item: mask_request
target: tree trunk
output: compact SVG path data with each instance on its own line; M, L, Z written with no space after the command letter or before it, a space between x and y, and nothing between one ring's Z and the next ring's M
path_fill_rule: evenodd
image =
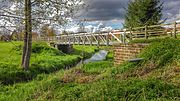
M24 40L24 44L22 58L22 68L23 66L24 70L28 70L29 68L30 60L31 52L32 38L32 30L31 15L31 0L25 0L25 31Z

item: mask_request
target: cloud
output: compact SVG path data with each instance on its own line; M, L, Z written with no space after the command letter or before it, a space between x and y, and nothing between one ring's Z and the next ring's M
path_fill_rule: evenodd
M106 31L107 32L112 30L113 28L110 26L106 26L102 23L100 23L96 26L89 25L85 26L84 27L84 31L90 33L97 33L101 31L104 31L102 32ZM79 26L74 27L76 26L66 29L67 32L72 33L77 33L82 31Z
M167 21L165 22L170 22L180 20L180 0L161 0L164 2L163 17L164 19L167 18Z
M81 19L82 18L83 18L96 21L114 21L114 20L123 22L124 21L125 9L126 7L127 9L129 0L88 0L87 3L88 7L87 10L82 11ZM168 19L167 22L170 21L174 21L179 19L180 7L180 0L161 0L161 2L164 2L163 14L163 18L161 19Z
M86 19L90 19L103 21L106 20L104 21L111 20L119 20L125 18L123 17L125 12L124 8L127 7L124 5L128 5L127 4L126 0L88 0L88 5L87 3L88 7L86 11L83 11L83 12L82 16L86 18Z

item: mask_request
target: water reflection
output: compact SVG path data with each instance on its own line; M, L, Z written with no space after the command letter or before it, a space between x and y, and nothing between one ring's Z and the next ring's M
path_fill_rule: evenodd
M83 62L86 63L93 62L105 60L108 52L105 50L100 50L100 51L94 54L90 59L87 59Z

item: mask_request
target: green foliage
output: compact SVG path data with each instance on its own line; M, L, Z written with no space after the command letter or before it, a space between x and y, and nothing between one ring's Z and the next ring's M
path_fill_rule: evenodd
M44 74L43 73L47 74L52 73L61 69L65 69L74 66L80 61L81 55L80 53L76 53L69 55L67 55L58 50L47 45L46 43L42 42L34 42L32 45L32 49L31 66L29 71L28 72L24 71L20 68L19 67L22 50L22 44L18 43L14 45L13 45L10 43L0 43L0 47L1 45L3 48L3 50L0 50L0 51L5 54L0 55L0 57L5 58L1 60L0 61L0 80L1 84L6 84L4 85L13 84L18 82L22 82L31 80L40 74ZM86 57L88 57L92 54L94 53L94 49L96 48L91 47L93 48L88 47L90 48L83 50ZM79 46L78 47L74 47L79 50L83 47ZM9 53L13 53L12 56L9 57L8 55ZM5 57L8 56L8 58Z
M131 63L125 62L127 63L124 63L118 66L118 68L114 67L116 68L111 68L111 74L112 76L116 76L118 74L125 73L129 71L134 70L134 68L138 67L138 63Z
M162 81L157 79L149 79L145 80L137 79L121 80L117 80L114 78L105 79L100 81L88 84L66 83L64 83L58 80L58 77L49 77L45 78L45 75L40 75L44 77L44 79L40 81L35 81L25 84L19 84L14 86L4 87L5 88L0 87L0 92L4 94L5 95L0 95L0 100L7 99L13 99L14 101L33 100L75 100L79 101L90 100L107 100L114 101L118 100L125 101L129 100L138 101L164 100L169 101L178 100L179 96L179 87ZM17 99L20 97L21 95L21 99ZM10 95L12 96L7 96Z
M66 55L64 54L60 51L47 45L47 43L43 42L33 42L32 47L32 53L37 54L44 54L48 55L46 54L51 55ZM20 45L14 46L12 49L12 51L15 51L20 54L22 53L22 49L23 47L21 43Z
M109 51L106 57L107 60L113 60L114 58L114 54L112 48L111 50L107 50Z
M162 4L160 0L133 0L135 1L130 1L127 11L125 18L125 27L127 28L138 27L148 25L156 25L160 23L159 21L161 20L162 14Z
M109 69L111 71L111 75L114 77L118 76L118 78L125 79L129 78L138 77L143 78L147 76L147 77L151 77L160 78L164 80L169 81L176 83L178 83L179 82L178 77L179 79L178 72L180 60L180 40L171 38L164 38L166 39L161 39L146 41L150 45L143 50L139 56L139 57L144 59L143 61L135 63L128 63L128 62L121 65L117 68L113 68ZM139 41L135 41L138 43L145 42L145 41L141 40Z
M78 55L82 55L80 56L85 59L86 58L91 58L89 57L93 55L93 53L94 53L98 50L96 46L84 46L78 45L74 45L73 48L74 48L74 52L72 54Z
M68 100L77 101L100 101L104 100L109 101L118 101L116 100L125 101L178 101L180 98L180 89L179 84L175 84L164 79L149 74L149 76L131 76L129 77L125 75L135 75L132 73L137 72L150 66L149 63L154 63L155 69L160 69L165 72L167 71L164 67L174 63L175 60L178 64L180 60L180 50L179 46L180 44L180 40L167 38L156 41L152 41L148 47L139 55L146 60L138 63L128 63L128 62L116 67L113 66L113 62L111 58L109 58L105 61L90 63L83 66L73 68L69 70L60 70L55 73L51 73L53 71L66 65L66 66L75 63L77 57L80 57L80 55L75 55L55 56L43 54L37 55L33 58L31 72L27 72L26 75L37 74L39 74L33 78L35 79L25 83L21 83L7 86L5 85L0 86L0 100L11 100L15 101L36 100L40 100L44 101L49 100L56 101L54 100L70 101ZM18 69L14 68L18 65L14 64L3 63L0 71L8 72L10 71L5 70L11 68L11 72ZM74 79L70 82L64 82L64 77L68 77L65 79ZM162 73L160 73L159 76L167 76ZM82 51L86 51L88 54L87 50L90 52L87 48ZM79 45L76 49L82 49ZM112 51L110 51L110 57L112 57ZM42 72L40 75L38 71Z
M100 62L97 62L85 64L83 68L81 69L87 73L98 74L103 73L105 69L113 66L113 63L110 61L104 61Z
M32 52L38 54L45 54L48 55L46 54L53 55L64 55L62 52L58 50L47 45L47 43L42 43L44 42L40 43L33 43L32 46Z
M149 43L147 44L155 42L159 42L163 39L161 38L154 38L152 39L147 39L149 40L145 39L139 39L133 40L129 43L131 44L138 43Z
M57 34L54 29L55 28L50 28L49 25L43 25L40 31L41 32L41 36L44 37L51 37L56 35Z
M171 98L179 97L178 96L178 90L175 89L178 88L172 85L169 85L165 83L158 80L154 79L143 80L133 79L122 81L118 81L114 79L106 79L96 83L88 85L90 87L86 87L85 91L81 94L80 100L86 99L87 100L113 100L111 101L119 100L123 101L127 100L138 101L145 100L145 101L149 100L164 99L164 98L167 100L172 100ZM171 89L174 88L173 90ZM75 96L74 98L76 98Z
M150 44L150 46L145 49L140 56L141 58L142 56L145 60L143 64L147 64L146 63L151 61L152 62L155 64L156 64L157 67L161 67L164 66L169 63L172 63L173 60L178 59L179 56L180 58L180 40L176 39L165 38L158 42L154 42Z
M21 70L23 69L18 68L18 65L14 64L2 63L0 65L0 82L3 84L12 84L18 82L28 81L34 78L39 74L45 73L46 74L52 73L61 69L65 69L67 67L71 67L78 63L79 60L80 62L80 58L77 56L45 56L41 55L41 56L36 57L36 59L32 61L30 70L28 72Z

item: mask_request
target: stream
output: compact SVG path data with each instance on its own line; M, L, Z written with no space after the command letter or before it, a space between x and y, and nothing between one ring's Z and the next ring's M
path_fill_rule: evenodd
M100 51L94 54L91 58L87 59L82 62L81 60L80 64L79 62L77 66L81 65L82 63L86 64L92 62L96 62L105 60L108 53L108 51L104 50L100 50Z

